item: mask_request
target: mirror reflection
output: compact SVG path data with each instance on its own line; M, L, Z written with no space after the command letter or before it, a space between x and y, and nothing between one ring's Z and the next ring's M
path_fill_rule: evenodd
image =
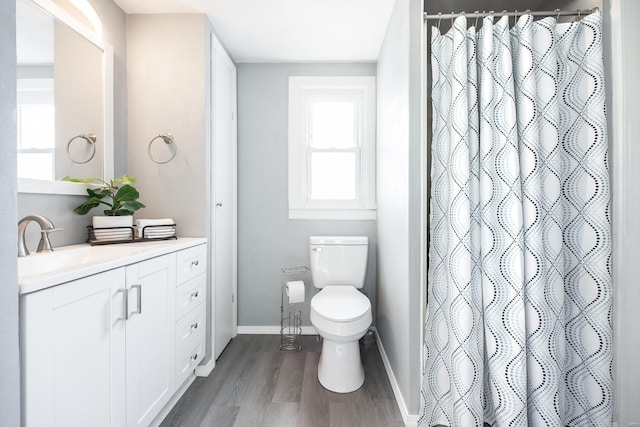
M84 177L102 177L104 160L104 92L103 53L101 49L55 18L30 0L16 0L17 52L17 118L18 138L17 143L18 177L45 180L57 180L65 176Z

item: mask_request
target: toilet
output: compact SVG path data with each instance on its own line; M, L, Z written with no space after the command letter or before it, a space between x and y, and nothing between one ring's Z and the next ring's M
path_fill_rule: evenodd
M372 322L371 305L369 299L357 289L363 288L367 262L368 240L367 236L310 236L309 247L311 274L314 287L322 289L311 300L310 321L323 339L322 349L318 367L318 378L323 387L336 393L348 393L359 389L364 382L364 369L360 358L359 339L364 336Z

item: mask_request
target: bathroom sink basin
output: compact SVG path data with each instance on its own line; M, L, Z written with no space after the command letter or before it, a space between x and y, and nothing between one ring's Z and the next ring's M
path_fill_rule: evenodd
M62 248L53 252L39 253L32 254L28 256L18 258L18 273L19 277L31 276L45 274L58 270L66 269L72 267L84 264L89 251L89 246L71 246L66 248Z
M174 251L183 246L188 247L205 239L189 238L181 238L176 240L165 240L156 242L130 243L95 246L84 244L74 245L55 248L53 252L39 253L34 253L24 257L18 257L18 282L21 294L35 291L66 282L130 264Z

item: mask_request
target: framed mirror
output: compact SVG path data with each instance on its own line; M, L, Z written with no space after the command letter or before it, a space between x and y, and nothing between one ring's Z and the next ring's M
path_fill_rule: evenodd
M80 178L99 177L105 179L113 177L113 50L75 17L52 0L16 0L17 66L17 133L18 193L85 194L85 185L59 180L66 176Z

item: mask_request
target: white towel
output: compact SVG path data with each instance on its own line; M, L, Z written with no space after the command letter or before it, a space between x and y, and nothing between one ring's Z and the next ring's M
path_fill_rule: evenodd
M138 232L138 237L143 237L143 231L144 233L144 237L167 237L171 236L175 234L175 227L167 227L175 224L172 218L165 218L163 219L136 219L136 225ZM153 226L155 227L150 227L145 230L146 226ZM166 227L158 227L160 226L168 226Z

